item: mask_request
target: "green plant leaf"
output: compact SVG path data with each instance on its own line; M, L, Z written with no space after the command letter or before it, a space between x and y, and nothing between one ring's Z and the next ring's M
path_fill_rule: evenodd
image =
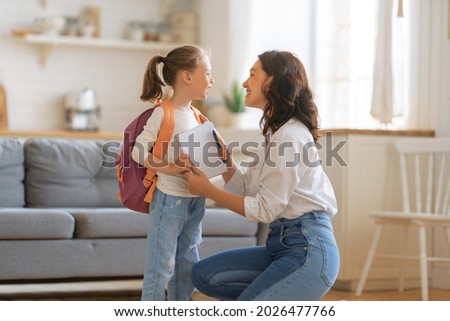
M246 110L246 106L244 105L245 97L245 92L241 86L236 82L233 82L231 90L231 95L225 94L223 96L225 105L227 106L229 110L235 113L243 112Z

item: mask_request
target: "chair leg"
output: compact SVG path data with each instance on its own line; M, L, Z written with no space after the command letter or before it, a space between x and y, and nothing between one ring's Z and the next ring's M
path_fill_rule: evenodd
M398 291L404 291L405 285L406 264L405 260L400 260L399 276L399 280ZM401 245L401 254L406 257L407 252L409 236L409 230L408 226L405 225L403 228L403 241Z
M419 226L419 239L420 261L420 268L421 280L422 300L427 302L428 298L428 281L427 264L426 241L426 233L425 226Z
M382 227L382 225L377 224L375 230L373 238L369 249L363 269L357 286L356 292L356 296L360 296L362 293L368 274L371 265L375 254L378 243L380 238Z

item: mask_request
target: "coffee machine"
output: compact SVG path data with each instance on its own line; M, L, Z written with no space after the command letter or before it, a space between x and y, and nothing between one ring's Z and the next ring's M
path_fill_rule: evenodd
M100 107L97 102L97 96L94 90L87 88L85 88L80 91L71 92L66 95L64 107L65 109L65 127L67 130L80 131L95 131L99 130L99 124L101 113Z

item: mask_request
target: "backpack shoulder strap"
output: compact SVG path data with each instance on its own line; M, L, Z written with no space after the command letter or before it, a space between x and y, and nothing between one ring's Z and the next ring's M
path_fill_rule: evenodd
M191 105L190 107L194 114L196 119L199 124L202 124L208 121L209 121L207 117L202 114L198 109Z
M162 107L164 111L164 118L159 131L155 142L153 147L152 154L159 158L159 159L163 159L167 151L173 132L175 123L174 118L174 112L172 104L168 102L162 102L154 107ZM149 189L144 199L146 202L150 203L152 199L153 193L156 186L156 171L148 168L147 173L144 179L144 185L148 187Z
M156 140L153 149L152 153L158 158L162 159L167 151L168 145L172 136L175 124L174 117L174 112L172 104L168 102L163 102L159 105L164 111L164 118Z

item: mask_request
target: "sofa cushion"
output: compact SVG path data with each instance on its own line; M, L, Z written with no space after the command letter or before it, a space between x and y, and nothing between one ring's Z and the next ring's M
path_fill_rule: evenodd
M148 228L148 215L132 211L127 209L113 208L89 209L91 208L63 208L75 218L75 238L107 238L130 237L146 237ZM248 221L244 218L226 209L220 208L207 208L202 224L202 232L203 236L247 236L255 237L258 227L258 223Z
M30 138L25 143L25 163L26 173L25 186L27 206L32 207L123 207L117 197L118 187L114 164L111 160L111 156L106 156L102 149L102 143L88 140L51 139L43 138ZM104 166L104 161L108 161L110 166Z
M1 138L0 143L0 207L23 207L25 203L25 197L23 179L24 181L24 155L22 142L15 138Z
M70 214L62 210L50 209L9 208L0 208L0 239L5 240L49 239L71 239L74 232L74 219Z
M121 208L111 208L91 209L88 208L84 209L66 209L75 219L75 238L104 238L137 237L146 237L148 225L148 215Z
M202 224L202 234L205 236L255 236L258 229L258 223L249 221L245 218L227 209L221 208L207 208Z

